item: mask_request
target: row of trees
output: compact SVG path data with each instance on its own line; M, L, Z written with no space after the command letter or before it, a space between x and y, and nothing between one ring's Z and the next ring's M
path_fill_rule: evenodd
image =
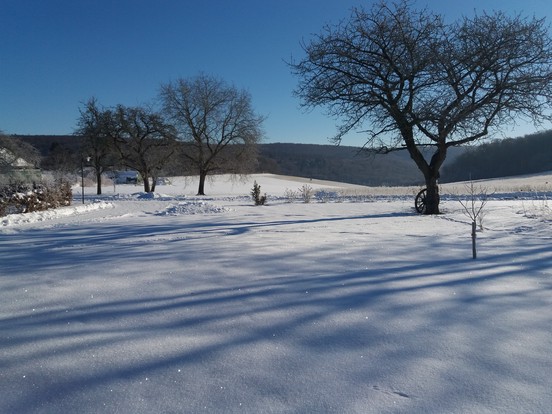
M327 145L275 143L261 145L259 160L263 172L328 180L371 186L390 185L419 185L424 181L422 176L406 154L397 153L387 154L378 154L368 153L356 147Z
M157 178L171 163L180 163L183 170L200 175L198 195L205 195L205 180L209 174L221 171L237 173L242 172L253 166L257 156L256 145L263 137L262 124L263 118L253 111L250 94L214 77L203 74L189 79L182 79L162 85L159 95L160 106L157 110L150 106L130 107L122 105L107 108L100 105L95 98L89 99L81 109L75 133L84 138L82 153L95 172L97 183L97 193L101 193L101 175L115 166L121 166L137 171L144 183L144 192L154 192Z
M320 35L304 45L305 57L289 64L300 80L296 92L306 107L322 106L342 122L335 140L339 142L348 132L355 130L368 134L366 147L382 153L405 149L423 174L427 189L426 214L439 214L438 178L449 148L476 141L491 136L505 126L524 118L537 123L552 119L552 41L548 27L543 19L512 16L499 12L468 17L448 24L442 16L426 10L415 10L408 0L392 3L381 1L368 10L361 8L354 9L349 19L335 25L325 27ZM431 156L424 156L428 149L432 149Z
M459 181L529 174L547 171L552 171L552 130L550 130L513 139L509 138L483 144L469 149L460 155L451 163L444 167L443 174L447 181Z

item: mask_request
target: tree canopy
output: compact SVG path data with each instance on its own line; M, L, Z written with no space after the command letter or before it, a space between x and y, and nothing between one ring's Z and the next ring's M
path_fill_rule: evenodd
M124 166L137 171L142 178L145 192L151 192L155 191L157 179L170 158L176 152L174 127L166 122L160 114L146 107L128 107L120 105L109 111L110 125L108 129L112 135L114 144L120 156L120 161Z
M160 94L163 105L163 112L177 129L179 139L184 143L183 150L184 157L193 167L200 177L198 195L204 195L204 186L207 175L221 170L237 172L244 172L256 159L256 145L263 137L262 127L263 117L256 114L253 110L249 93L227 84L223 81L212 76L200 75L189 79L181 79L162 86Z
M327 26L308 43L303 45L305 56L301 61L291 63L292 71L300 78L296 92L306 107L324 106L329 114L339 119L338 133L334 138L338 143L349 131L356 130L366 133L366 147L383 153L405 148L425 178L427 190L427 214L439 213L438 181L441 167L446 158L448 148L483 139L524 117L538 124L545 119L551 120L552 94L552 42L544 20L510 15L498 12L467 17L452 23L445 23L443 17L426 9L415 10L407 0L389 5L382 1L369 9L355 8L349 19L333 26ZM435 149L430 157L424 156L423 148Z

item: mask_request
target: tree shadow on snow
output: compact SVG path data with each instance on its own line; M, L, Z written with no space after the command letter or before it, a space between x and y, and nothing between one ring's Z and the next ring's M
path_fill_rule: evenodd
M422 256L407 264L400 255L413 256L401 246L389 247L390 256L371 262L364 248L349 248L347 255L341 255L335 242L261 252L238 248L233 262L227 236L245 235L254 230L346 220L371 220L372 216L236 223L166 223L149 226L102 226L36 231L24 236L31 245L18 251L13 244L0 244L3 257L2 284L13 291L40 281L40 269L71 269L93 272L96 266L106 271L110 262L145 260L148 253L160 263L169 259L181 262L183 273L198 254L206 261L221 261L219 286L211 275L205 283L181 281L151 293L142 290L113 295L92 303L52 303L47 307L3 316L0 320L0 346L3 350L1 388L6 389L0 412L97 411L114 403L105 413L132 408L135 413L156 410L176 411L185 400L187 411L198 411L201 405L230 407L245 395L251 399L249 408L260 408L254 401L284 401L296 411L320 410L367 396L403 398L410 408L438 398L443 411L455 410L459 401L485 403L485 399L502 393L500 382L487 380L505 377L523 383L537 381L529 375L535 364L509 363L531 340L532 335L550 340L549 298L552 293L551 278L542 276L552 267L552 255L547 246L526 244L517 251L488 254L480 260L454 259L448 252L460 250L457 242L429 238L423 247L433 252L432 257ZM145 377L150 379L149 401L133 406L129 400L144 398ZM235 388L234 395L215 394L213 383ZM241 266L242 277L225 277L225 267ZM71 289L78 290L80 276L77 272ZM532 351L524 362L544 356ZM536 315L531 319L522 319L520 311ZM426 383L415 383L421 369ZM210 402L198 401L206 392ZM205 246L213 246L214 252L205 252ZM28 283L25 275L37 273ZM162 404L157 393L164 393ZM316 264L306 260L315 256Z

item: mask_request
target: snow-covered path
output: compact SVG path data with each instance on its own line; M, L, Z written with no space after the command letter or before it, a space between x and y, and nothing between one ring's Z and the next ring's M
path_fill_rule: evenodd
M254 208L248 199L225 196L200 201L168 196L150 200L137 197L105 198L100 204L42 220L16 220L0 229L0 390L0 413L323 413L548 413L552 404L552 229L547 217L527 218L528 201L491 201L487 207L486 230L479 234L479 259L471 260L470 228L457 203L449 202L442 217L424 217L413 213L410 198L378 202L287 203L280 201Z

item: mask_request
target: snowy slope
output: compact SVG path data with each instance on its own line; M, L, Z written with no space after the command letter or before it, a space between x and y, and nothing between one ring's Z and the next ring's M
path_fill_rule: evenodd
M177 178L148 197L132 184L107 189L102 197L86 194L86 205L79 204L80 190L76 189L74 206L50 212L6 217L0 223L0 364L0 413L491 413L549 413L552 402L552 215L549 202L544 196L551 181L528 177L522 182L495 181L484 186L509 197L496 197L487 204L483 231L478 233L479 259L471 260L470 225L455 197L443 197L443 216L427 217L414 214L412 196L417 189L379 189L258 174L241 182L219 178L207 186L208 197L195 198L196 183ZM290 204L284 194L305 184L337 197ZM247 196L255 179L269 196L269 206L255 207Z

